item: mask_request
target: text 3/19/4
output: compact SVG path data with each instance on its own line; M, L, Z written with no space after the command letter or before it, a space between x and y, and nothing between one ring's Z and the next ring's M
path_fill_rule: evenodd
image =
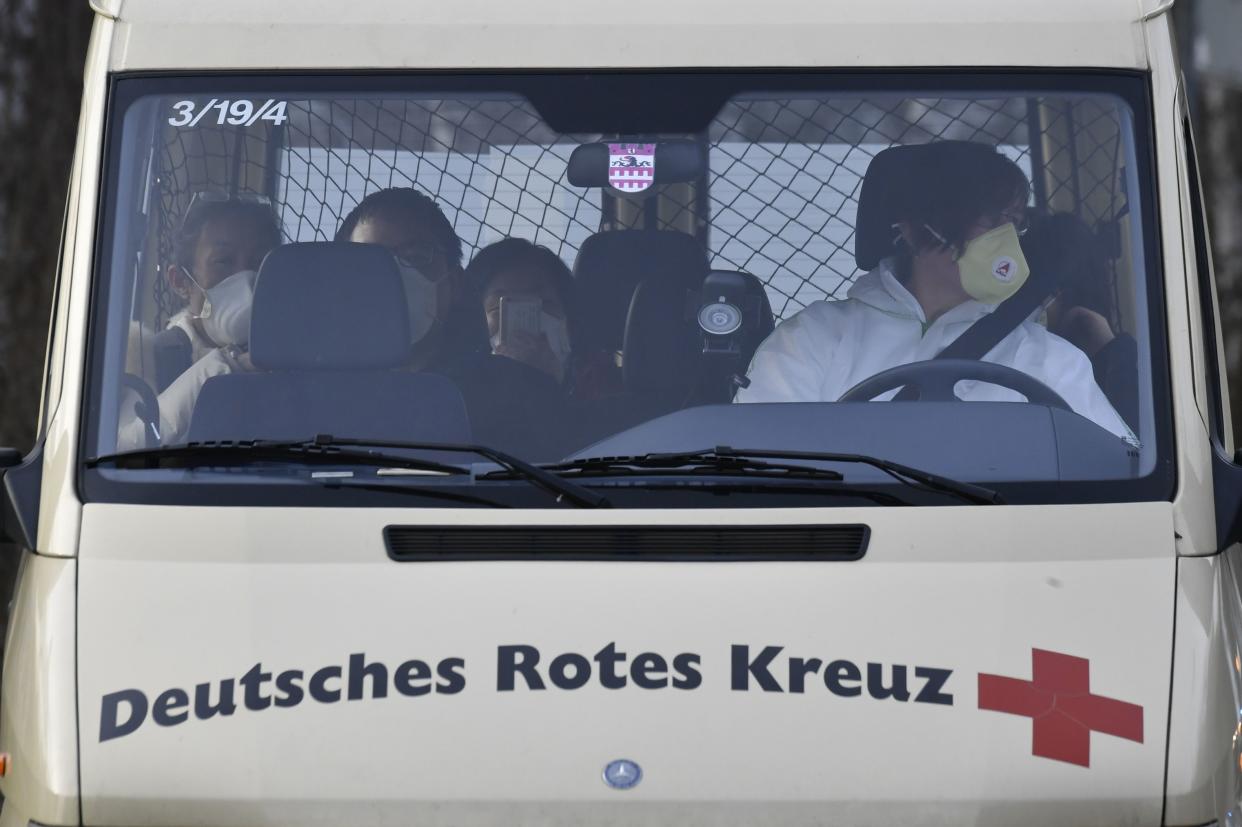
M281 125L287 120L286 107L288 102L269 99L259 104L255 101L243 99L234 100L213 98L199 109L197 102L190 100L178 101L172 105L174 114L168 118L168 124L175 127L196 127L213 109L217 114L214 119L217 125L251 126L260 121L268 121L277 126Z

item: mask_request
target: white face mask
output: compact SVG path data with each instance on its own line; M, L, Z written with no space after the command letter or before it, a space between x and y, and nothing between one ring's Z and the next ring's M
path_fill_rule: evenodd
M438 305L438 286L423 275L421 271L410 265L399 263L403 283L406 293L411 343L416 344L427 335L436 321Z
M258 273L253 270L240 271L224 279L209 289L204 289L186 269L186 274L192 283L204 293L204 302L198 317L206 334L217 346L224 347L232 345L245 346L248 342L255 283Z

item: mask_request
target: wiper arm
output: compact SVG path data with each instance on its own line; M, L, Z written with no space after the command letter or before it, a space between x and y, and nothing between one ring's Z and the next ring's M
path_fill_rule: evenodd
M308 464L363 464L380 467L400 467L451 474L466 474L463 468L438 462L392 454L386 451L429 451L473 454L494 462L535 485L579 507L610 507L608 499L505 452L484 445L429 442L412 442L341 438L321 434L310 440L294 441L257 440L236 442L203 442L125 452L88 459L87 468L107 464L123 468L195 467L225 460L240 463L263 461L301 462Z
M627 457L593 458L546 466L547 470L562 472L570 471L603 474L642 473L642 469L672 469L690 467L719 468L726 472L746 473L745 468L754 469L765 475L773 471L786 470L790 476L804 475L826 479L843 479L842 475L835 471L808 466L768 463L763 460L793 460L866 464L883 471L902 483L914 487L952 495L974 504L1000 504L1004 501L999 493L989 488L953 479L881 458L862 454L820 452L776 451L757 449L738 449L727 446L719 446L713 449L667 453L652 453Z

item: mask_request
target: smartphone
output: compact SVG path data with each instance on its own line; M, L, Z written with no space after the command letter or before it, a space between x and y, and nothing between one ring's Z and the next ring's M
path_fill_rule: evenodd
M538 299L521 298L502 296L499 303L500 322L499 335L501 342L507 344L512 342L516 334L527 334L533 337L541 332L541 318L542 302Z

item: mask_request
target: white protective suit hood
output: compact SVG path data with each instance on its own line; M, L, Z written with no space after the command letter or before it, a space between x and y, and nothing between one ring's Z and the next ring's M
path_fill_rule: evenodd
M965 301L928 324L918 300L896 279L891 260L884 260L878 268L859 277L844 300L815 302L780 324L758 350L748 371L749 387L737 391L735 402L834 401L861 381L897 365L930 360L994 307L974 300ZM1127 441L1138 442L1095 381L1091 361L1081 350L1029 319L1017 327L986 355L985 359L1027 373L1057 391L1076 412ZM1022 401L1023 396L1007 388L966 380L958 385L958 396L969 401ZM878 398L891 398L896 390Z

